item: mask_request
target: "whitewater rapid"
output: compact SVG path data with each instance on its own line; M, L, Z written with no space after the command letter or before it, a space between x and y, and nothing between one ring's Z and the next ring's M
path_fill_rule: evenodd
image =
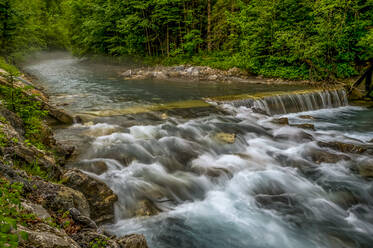
M169 119L160 125L133 126L122 132L115 132L115 126L100 124L92 125L89 129L109 128L112 133L105 135L98 134L82 162L88 164L102 160L107 166L107 171L97 174L90 171L86 172L108 184L119 198L116 208L116 223L105 227L108 232L117 235L123 235L134 232L146 234L150 247L368 247L373 241L373 184L360 176L356 171L360 164L372 163L372 153L356 154L346 153L340 159L341 152L319 146L317 142L341 142L372 147L373 130L360 131L356 127L345 133L345 123L329 123L326 117L337 116L342 119L365 110L357 107L343 107L274 117L255 113L250 108L225 105L224 107L230 114L224 116L215 115L187 120ZM154 216L136 216L136 208L143 199L152 202L160 212ZM313 122L317 131L276 124L271 120L287 116L291 123ZM215 133L235 133L235 143L225 143L216 139ZM337 161L317 163L317 157L326 156L325 152L337 155ZM302 120L301 115L312 115L312 120Z

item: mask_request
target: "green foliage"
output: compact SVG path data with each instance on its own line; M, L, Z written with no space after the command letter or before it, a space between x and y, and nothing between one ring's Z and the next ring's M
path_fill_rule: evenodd
M28 220L34 219L34 215L26 214L23 210L21 204L21 197L23 185L22 184L14 183L12 184L5 180L0 178L0 247L18 247L19 236L11 231L17 229L17 224L25 225ZM22 239L27 239L27 233L23 232L19 232Z
M0 147L6 147L8 143L8 140L1 126L0 129Z
M182 63L207 65L219 68L239 67L253 73L271 77L280 77L290 79L333 80L355 76L373 56L373 0L342 0L338 1L324 0L313 1L305 0L195 0L132 0L128 1L116 0L0 0L0 15L3 25L0 25L0 55L19 54L37 49L68 47L76 55L104 54L114 56L127 56L152 57L151 61L155 61L166 64Z
M47 111L43 110L40 101L35 101L33 96L29 96L25 95L21 88L17 88L9 87L2 85L0 87L0 95L5 102L5 106L19 115L22 120L23 120L25 128L25 136L31 144L35 145L38 149L43 149L45 148L42 142L43 118L47 115Z
M25 163L20 166L28 175L38 176L41 178L46 179L44 180L49 180L49 177L48 172L42 169L41 169L36 160L32 163Z
M89 247L92 248L103 248L107 247L107 240L98 238L95 238L94 240L89 243Z
M18 69L13 65L10 64L6 62L5 58L1 57L0 58L0 68L4 70L10 74L10 75L15 76L16 76L20 75L20 73Z

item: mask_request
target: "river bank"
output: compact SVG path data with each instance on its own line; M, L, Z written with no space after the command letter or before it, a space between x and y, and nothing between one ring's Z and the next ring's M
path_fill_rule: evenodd
M51 105L47 97L23 76L16 77L1 69L0 83L1 97L0 110L0 183L1 191L0 221L1 247L29 247L52 248L109 247L118 248L147 247L146 241L143 235L135 234L117 238L111 235L107 235L101 226L114 221L114 204L118 198L104 183L77 170L72 170L65 167L66 162L74 155L74 147L57 143L53 136L53 131L47 123L48 119L54 118L54 123L72 124L72 117L65 112Z
M163 66L159 65L157 66L153 66L127 69L119 74L128 80L142 80L146 79L167 80L184 80L213 82L217 81L229 83L236 82L242 83L261 84L297 85L308 85L319 86L323 84L320 82L315 82L308 80L300 80L296 81L279 79L280 78L266 78L262 76L256 76L244 70L234 67L228 70L222 70L205 66L178 65L176 66Z

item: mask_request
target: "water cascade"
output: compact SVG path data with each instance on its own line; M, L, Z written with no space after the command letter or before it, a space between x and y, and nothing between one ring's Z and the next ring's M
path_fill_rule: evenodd
M243 106L249 107L253 109L270 115L292 113L322 109L329 108L333 108L347 106L348 102L346 92L344 89L325 89L323 90L299 91L287 93L282 92L277 94L272 92L271 95L258 96L242 95L235 98L240 98L242 99L227 100L229 101L223 99L228 97L217 98L218 102L231 104L236 107Z

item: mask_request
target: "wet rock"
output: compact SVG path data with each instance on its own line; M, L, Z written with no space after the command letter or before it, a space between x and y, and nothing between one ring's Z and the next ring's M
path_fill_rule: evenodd
M56 147L56 152L59 158L58 164L64 165L66 162L68 160L74 156L76 149L76 147L72 145L64 144L57 144Z
M330 198L330 200L347 210L348 209L351 207L360 203L359 199L352 193L348 191L339 191L331 193Z
M228 75L233 76L239 76L245 73L240 69L236 67L232 67L234 68L230 68L227 72Z
M146 199L141 201L138 204L138 206L135 213L136 216L151 216L159 214L161 212L151 200Z
M33 214L41 219L44 219L51 218L51 216L46 209L41 206L41 205L30 202L22 202L21 204L25 211L26 211Z
M108 167L104 161L99 161L100 160L96 161L84 162L77 163L75 167L76 167L84 171L90 172L95 174L100 175L104 173L108 170Z
M291 140L298 141L296 142L301 142L314 141L314 136L306 132L302 131L299 132L290 134L280 134L275 136L276 139Z
M292 124L291 126L297 127L299 128L306 129L315 130L315 128L313 124L310 124L307 123L303 124Z
M274 119L273 118L272 123L283 125L289 125L289 121L288 118L284 117L282 118Z
M307 119L312 120L315 118L313 116L309 115L299 115L301 116L297 116L302 119Z
M72 169L74 170L70 170L63 175L63 183L68 186L83 193L87 199L90 207L91 213L90 217L98 224L113 221L114 217L114 204L117 200L117 197L110 188L100 181L91 177L76 169Z
M361 176L367 179L373 179L373 159L369 159L361 162L358 166L358 171Z
M69 213L72 218L77 224L81 225L85 228L96 230L97 230L97 226L95 222L88 217L81 214L79 210L75 208L71 208L70 210L69 208Z
M216 75L210 75L210 77L209 75L207 79L210 81L214 81L218 79L218 76Z
M132 235L127 235L121 238L117 239L117 241L121 248L148 248L148 246L144 235L138 234L130 234Z
M232 171L231 173L228 169L224 168L213 167L211 168L206 169L206 175L210 177L217 178L217 177L226 176L230 178L234 177L233 176Z
M313 150L309 150L307 155L309 158L309 159L318 164L323 163L337 163L338 161L345 160L350 160L352 159L348 156L343 154L336 154L328 152L324 150L312 149Z
M88 202L82 193L71 188L58 184L47 182L42 181L34 181L32 187L33 191L31 197L35 197L34 201L41 203L42 206L53 211L67 211L72 208L78 209L83 215L88 216L90 215L90 210Z
M28 236L27 240L20 238L20 247L27 247L50 248L81 248L73 239L69 237L63 229L59 229L55 228L43 223L39 223L32 226L32 229L27 228L22 226L18 226L17 233L26 232Z
M231 133L225 133L221 132L219 133L218 133L214 136L216 140L222 143L233 144L235 143L236 135L237 134Z
M121 75L124 77L130 77L132 74L132 70L130 70L132 69L128 70L122 73Z
M339 142L335 141L336 142L321 142L321 141L317 144L321 147L325 147L329 148L345 153L352 153L361 154L367 151L367 149L361 146L357 145Z
M161 71L158 71L154 73L154 77L157 79L166 79L169 77L166 75L167 74Z
M48 110L48 114L60 122L64 124L73 124L74 118L66 112L64 110L58 109L50 105L45 103L44 106L45 109Z

